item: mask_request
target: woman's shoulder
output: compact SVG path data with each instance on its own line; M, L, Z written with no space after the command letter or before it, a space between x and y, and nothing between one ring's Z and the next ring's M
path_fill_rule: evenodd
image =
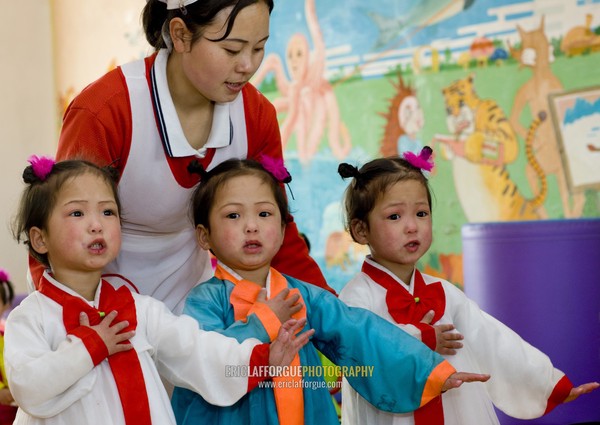
M104 109L111 109L123 107L129 107L129 97L130 97L125 75L121 66L117 66L86 86L73 100L68 109L78 108L84 109L94 112L99 112ZM154 55L147 58L134 61L122 66L126 66L137 63L140 64L141 73L145 74L147 67L151 65L155 56Z
M126 86L124 77L121 69L117 67L88 85L74 98L73 105L85 105L89 109L96 109L106 104L106 101L126 92Z
M247 83L242 90L243 98L244 102L244 106L246 110L258 111L265 112L263 111L275 112L275 107L267 97L253 85L251 83Z

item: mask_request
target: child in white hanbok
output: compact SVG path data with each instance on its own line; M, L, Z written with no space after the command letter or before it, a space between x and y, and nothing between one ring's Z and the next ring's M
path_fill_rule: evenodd
M421 273L414 265L428 250L432 241L431 195L425 173L433 167L430 147L425 147L420 154L405 153L403 158L384 158L372 160L359 169L349 164L341 164L338 171L343 178L354 178L345 193L346 226L353 239L360 244L368 245L371 253L364 261L361 272L343 288L339 297L348 304L370 310L406 331L443 355L457 369L488 373L493 377L485 383L476 382L443 395L412 413L393 414L379 410L365 400L345 381L342 388L342 424L397 425L477 425L498 424L493 404L515 418L529 419L541 416L556 406L598 388L599 383L590 383L574 388L563 372L554 368L548 357L522 339L513 331L481 310L457 288L447 281Z
M114 176L107 170L88 162L73 160L56 163L48 158L32 157L22 176L26 184L14 229L17 240L23 240L34 257L48 267L41 278L37 291L29 295L8 317L5 335L5 363L9 386L19 407L14 424L125 425L175 424L173 412L161 376L170 382L197 391L217 404L231 405L259 382L243 376L228 377L226 371L228 366L260 365L287 366L313 331L295 337L294 332L304 326L304 321L288 321L270 346L252 338L240 343L217 333L200 330L196 321L188 316L175 316L161 301L132 292L125 286L115 288L101 278L103 267L117 256L121 243L120 208Z

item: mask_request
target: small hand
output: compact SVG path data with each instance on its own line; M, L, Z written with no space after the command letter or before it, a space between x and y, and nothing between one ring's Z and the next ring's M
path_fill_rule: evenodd
M302 304L298 302L300 298L299 294L296 293L290 296L290 292L289 288L285 288L276 295L270 299L266 300L266 289L261 289L256 301L265 303L276 315L282 324L292 318L292 315L301 310Z
M589 393L595 390L600 387L600 383L596 382L589 383L583 384L577 387L572 388L569 395L562 403L566 403L572 401L576 399L581 395Z
M447 379L442 387L442 392L444 392L451 389L460 387L464 382L485 382L490 379L490 375L486 374L479 374L463 372L456 372Z
M126 351L132 348L131 343L123 343L123 341L129 340L135 335L135 331L131 331L119 333L129 325L128 321L121 321L112 326L111 325L117 315L117 311L112 311L106 315L98 325L90 326L88 315L83 312L80 315L80 325L90 327L96 331L105 344L108 350L109 356L116 353Z
M303 328L306 323L306 319L304 318L299 320L291 319L282 324L277 337L270 345L269 366L288 366L301 348L308 343L310 338L315 333L314 329L310 329L296 337L295 332Z
M455 328L453 324L441 324L433 326L436 336L436 344L435 351L444 355L452 355L456 354L456 350L461 348L464 346L459 341L464 339L463 335L457 332L452 332ZM421 323L429 324L430 325L435 315L433 310L429 310L422 318Z

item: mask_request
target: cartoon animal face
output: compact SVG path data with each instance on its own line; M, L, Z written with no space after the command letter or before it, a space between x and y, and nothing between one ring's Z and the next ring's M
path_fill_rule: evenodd
M475 129L475 114L474 110L479 102L479 99L474 91L473 84L473 75L456 81L442 90L446 106L447 117L446 119L448 128L452 134L471 134Z
M521 41L521 47L518 49L510 47L511 55L520 62L522 66L534 67L539 64L548 64L554 61L554 48L549 42L544 31L544 17L542 19L539 27L530 31L526 31L518 25L517 28Z
M457 80L448 86L442 89L442 93L444 97L446 106L446 111L448 115L458 116L463 111L465 106L469 106L472 107L476 98L473 86L473 76L471 75L468 77L463 79Z

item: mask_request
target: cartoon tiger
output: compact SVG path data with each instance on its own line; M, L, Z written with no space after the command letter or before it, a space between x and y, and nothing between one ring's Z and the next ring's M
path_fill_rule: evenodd
M533 155L532 145L537 128L545 118L545 114L539 114L530 127L525 146L527 161L537 173L540 183L538 193L531 199L526 199L521 193L505 167L517 158L518 150L518 142L515 134L503 111L493 99L480 99L473 87L474 75L468 77L456 81L442 90L446 105L447 117L447 125L452 135L436 135L433 140L441 143L443 156L452 161L454 181L457 193L465 214L470 222L493 221L528 220L541 218L536 209L545 201L547 194L546 176Z

